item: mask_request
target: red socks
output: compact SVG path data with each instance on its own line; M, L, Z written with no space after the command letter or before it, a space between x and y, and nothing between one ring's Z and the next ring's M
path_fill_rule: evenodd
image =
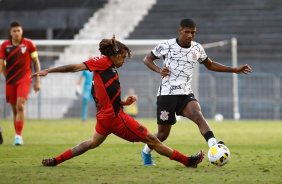
M16 133L16 134L21 136L22 130L23 130L24 122L18 121L17 120L14 124L15 129Z
M173 155L170 159L170 160L174 160L179 162L185 165L185 167L188 163L189 158L186 156L182 154L176 150L173 150Z
M62 154L54 158L57 160L57 164L61 163L72 158L73 158L73 153L72 155L71 149L70 149L66 151Z

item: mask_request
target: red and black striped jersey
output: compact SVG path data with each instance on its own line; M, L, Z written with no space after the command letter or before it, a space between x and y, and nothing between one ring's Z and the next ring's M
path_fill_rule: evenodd
M5 59L6 59L6 74L7 72L6 79L6 84L16 84L17 82L28 81L32 81L29 78L32 72L31 67L31 54L35 52L36 52L36 47L32 40L23 37L19 45L15 46L12 44L12 40L8 40L4 42L1 46L0 51L0 58Z
M115 66L111 60L106 55L101 57L95 57L85 62L84 63L90 71L94 71L93 80L92 91L92 95L96 103L97 113L97 119L107 119L116 117L121 110L122 110L120 94L121 90L120 89L120 84L118 74Z

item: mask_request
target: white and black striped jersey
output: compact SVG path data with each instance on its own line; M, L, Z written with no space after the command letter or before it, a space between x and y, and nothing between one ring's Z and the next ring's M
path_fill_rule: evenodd
M163 58L163 67L169 66L170 72L168 76L162 78L161 82L159 87L157 96L164 95L187 95L193 92L191 88L191 83L194 67L197 62L201 63L207 59L207 56L201 44L193 41L192 40L190 48L185 48L179 45L178 39L170 39L162 42L152 50L152 54L157 58Z

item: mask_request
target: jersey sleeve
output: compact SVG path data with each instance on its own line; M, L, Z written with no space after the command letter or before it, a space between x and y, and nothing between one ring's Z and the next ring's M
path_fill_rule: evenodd
M38 57L37 49L35 44L32 40L28 39L29 48L29 52L31 56L31 58L35 58Z
M84 62L84 63L89 70L90 71L94 71L98 70L103 71L110 67L113 63L109 61L106 57L94 57L89 60Z
M203 47L201 47L203 46L199 44L200 52L200 57L198 58L198 62L202 64L208 57Z
M157 58L161 58L163 56L167 55L169 49L167 41L163 41L165 42L162 42L158 45L151 51L153 55Z
M5 42L3 42L0 49L0 58L5 59L6 58L5 55Z

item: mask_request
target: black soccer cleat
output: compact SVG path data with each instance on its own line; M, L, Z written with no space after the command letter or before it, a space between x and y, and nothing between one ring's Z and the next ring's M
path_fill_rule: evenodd
M2 129L2 127L0 127L0 144L4 143L3 142Z
M45 166L56 166L57 164L57 160L54 158L46 158L42 160L42 165Z
M225 145L224 141L222 139L218 141L217 144L221 144Z
M188 164L187 163L186 167L190 167L197 168L197 166L201 161L202 163L202 161L204 157L204 151L202 150L200 150L196 155L189 157Z

